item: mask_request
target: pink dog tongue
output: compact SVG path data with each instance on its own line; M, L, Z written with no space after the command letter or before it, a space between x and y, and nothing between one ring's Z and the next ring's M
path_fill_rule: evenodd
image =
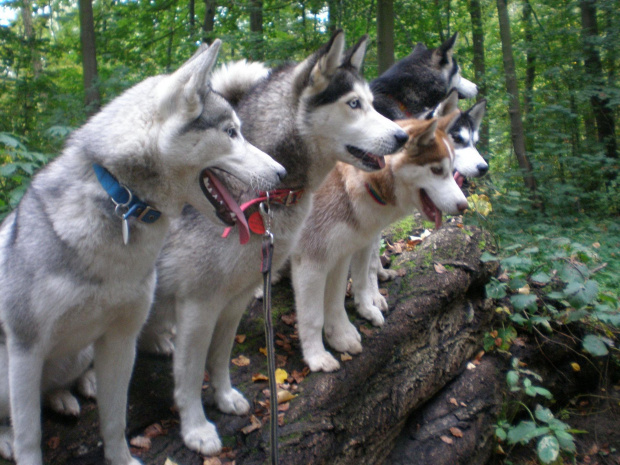
M436 206L423 188L420 192L424 214L429 218L435 220L435 228L438 229L442 226L442 213Z
M217 191L220 197L231 212L235 214L235 222L239 232L239 238L242 245L248 242L250 238L250 233L247 221L243 212L227 190L217 177L208 173L211 184Z
M454 179L459 187L462 187L462 185L464 181L465 178L457 171L455 171L454 175Z

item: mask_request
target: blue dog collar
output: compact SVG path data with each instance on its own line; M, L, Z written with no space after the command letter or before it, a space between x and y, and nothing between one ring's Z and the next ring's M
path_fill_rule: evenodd
M107 170L102 166L98 164L93 164L93 168L98 180L116 206L116 212L125 221L131 216L136 217L139 221L149 224L156 222L161 217L161 212L151 207L130 191L131 190L122 184Z

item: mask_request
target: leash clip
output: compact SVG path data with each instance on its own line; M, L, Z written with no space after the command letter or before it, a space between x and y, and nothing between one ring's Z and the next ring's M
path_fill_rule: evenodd
M267 191L266 196L266 200L262 201L259 205L259 211L262 218L265 229L264 236L267 240L267 237L272 245L274 240L271 230L272 223L273 213L270 207L269 198L269 194Z

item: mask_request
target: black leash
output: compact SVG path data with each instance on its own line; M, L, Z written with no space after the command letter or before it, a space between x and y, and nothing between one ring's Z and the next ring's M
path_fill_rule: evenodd
M271 224L272 213L269 206L269 196L267 196L267 200L260 203L259 207L265 228L265 232L262 241L262 254L261 271L263 275L263 306L267 349L268 375L270 391L270 465L278 465L279 461L278 446L278 412L277 389L275 374L276 367L275 362L274 334L271 309L271 270L273 251L273 235L270 230Z

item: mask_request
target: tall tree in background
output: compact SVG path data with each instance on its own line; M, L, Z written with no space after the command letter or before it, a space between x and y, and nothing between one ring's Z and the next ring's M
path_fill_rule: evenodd
M477 98L479 100L487 96L484 41L484 34L481 5L479 0L470 0L469 5L469 10L471 19L472 27L473 57L473 62L475 77L475 83L477 84L479 92ZM482 125L478 147L483 154L488 153L489 147L489 126L487 117L487 122Z
M205 11L203 25L203 36L202 41L207 44L211 44L214 39L213 35L216 9L218 5L216 0L204 0L205 6Z
M394 62L394 11L393 0L377 0L377 46L378 68L378 73L381 74L391 66Z
M497 0L498 16L506 85L507 91L510 97L509 111L511 126L511 133L514 150L519 166L522 171L525 185L531 194L535 195L536 189L536 182L533 174L532 167L527 156L525 142L525 134L522 119L514 57L512 47L510 25L507 7L506 0Z
M613 111L609 105L609 99L606 94L601 59L596 45L598 38L598 25L596 16L597 12L595 0L580 0L580 8L581 12L585 70L592 85L590 101L596 122L598 138L599 142L604 144L607 157L614 159L618 158L615 131L615 123ZM609 171L608 178L616 178L616 172Z
M254 60L261 60L264 58L263 47L263 0L249 0L250 20L250 28L252 43L252 47L250 47L250 58Z
M97 85L98 77L96 51L95 36L92 0L79 0L80 33L80 37L82 53L84 92L85 92L85 103L88 114L93 114L100 108L101 99L99 89Z

